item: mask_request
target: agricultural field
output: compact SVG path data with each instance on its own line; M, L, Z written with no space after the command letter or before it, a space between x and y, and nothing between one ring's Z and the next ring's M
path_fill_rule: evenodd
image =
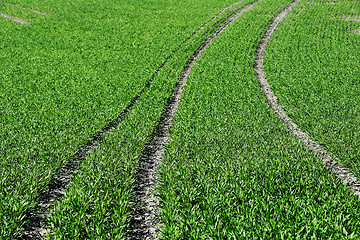
M0 2L0 217L0 239L319 239L360 239L359 197L360 157L359 79L360 73L360 3L356 0L325 1L321 0L198 0L102 1L9 0ZM321 152L314 150L301 138L305 134ZM324 163L324 155L331 157L332 169ZM276 97L272 101L267 93L272 91ZM270 87L264 87L262 80L268 81Z
M282 30L277 32L270 42L265 60L270 83L281 104L292 119L338 159L347 167L351 169L359 178L360 174L360 98L360 36L358 32L360 28L360 3L355 1L340 1L335 4L313 4L306 2L299 4L292 14L283 23Z

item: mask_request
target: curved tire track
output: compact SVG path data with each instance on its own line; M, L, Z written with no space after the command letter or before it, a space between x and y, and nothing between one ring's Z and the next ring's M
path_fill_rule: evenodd
M50 16L55 14L52 13L47 13L38 11L33 9L27 8L25 8L19 5L14 3L4 2L0 1L0 3L1 3L5 5L16 7L16 8L26 10L33 13L45 16Z
M188 42L203 29L220 17L228 10L234 8L244 0L241 0L225 8L203 25L190 36L183 41L164 61L145 84L139 93L135 96L121 113L98 132L91 137L86 144L79 149L68 162L57 170L51 182L44 187L45 190L39 195L36 205L36 212L29 212L27 218L28 223L24 225L24 229L21 234L21 239L40 239L50 231L46 223L46 217L49 213L51 206L55 204L57 200L61 199L65 193L67 187L71 182L81 163L90 152L99 145L103 138L116 128L118 124L122 121L136 104L139 98L150 88L151 84L163 68L169 61L180 49L183 46ZM224 17L228 18L234 13L230 13Z
M307 148L321 159L323 166L335 175L335 177L341 180L355 195L360 196L360 183L356 177L346 168L337 163L330 155L327 151L320 146L308 136L305 132L300 129L284 111L280 106L275 95L274 95L268 82L264 70L264 54L268 43L272 35L285 16L295 4L296 4L301 0L295 0L290 4L275 18L274 22L270 25L262 39L261 39L256 51L254 69L260 86L263 93L267 99L269 107L273 109L277 116L286 124L296 137L298 137Z
M6 19L8 19L15 22L25 25L29 25L29 23L22 19L15 17L13 17L6 15L2 13L0 13L0 16Z
M135 190L136 196L134 200L136 209L133 209L132 223L135 227L130 234L130 239L158 239L160 231L160 224L157 216L159 212L158 205L158 200L156 196L154 196L156 185L157 177L156 175L159 168L159 165L164 155L164 147L167 143L169 139L169 133L172 126L172 122L178 109L185 85L195 63L204 51L219 34L245 12L251 9L255 4L261 0L255 2L244 7L233 16L231 17L210 36L194 53L185 66L179 78L174 91L167 104L166 109L152 138L143 152L143 156L141 161L139 164L139 171Z

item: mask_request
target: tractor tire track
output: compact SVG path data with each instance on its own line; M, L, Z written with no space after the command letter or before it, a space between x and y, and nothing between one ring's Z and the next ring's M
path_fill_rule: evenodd
M0 13L1 18L2 17L13 21L24 25L29 25L29 23L22 19L16 17L12 17L4 14L2 13Z
M178 109L185 85L195 63L204 51L219 34L245 12L251 9L255 4L261 0L255 2L244 7L233 16L231 17L221 26L207 39L203 43L194 53L185 66L179 78L176 86L168 102L164 113L150 141L143 152L142 158L139 164L139 169L136 183L135 192L136 196L134 200L133 208L133 214L131 222L134 228L130 233L129 239L158 239L159 237L161 224L157 218L159 213L158 204L158 200L155 195L155 191L157 179L157 174L159 167L164 155L164 148L169 139L169 133L172 126L172 122Z
M13 3L4 2L0 2L1 3L5 5L16 7L16 8L26 10L33 13L45 16L50 16L55 14L52 13L47 13L38 11L33 9L27 8L25 8Z
M223 13L241 3L244 0L241 0L225 8L210 20L204 24L197 30L180 44L164 61L145 84L139 93L135 96L121 113L98 132L91 137L72 157L72 158L56 171L51 182L44 187L44 191L40 193L36 205L36 212L30 212L27 217L26 222L27 222L24 226L20 238L23 239L41 239L48 234L50 230L46 223L46 218L50 211L50 207L56 203L60 199L64 196L67 187L71 182L81 163L91 151L99 145L104 137L114 130L117 126L127 115L136 104L138 100L150 87L153 81L168 62L180 49L183 46L187 43L204 28L220 17ZM224 17L227 19L235 13L231 12ZM218 21L223 21L223 18ZM4 14L0 14L1 17Z
M235 6L239 4L244 0L241 0L225 8L221 11L215 16L206 23L199 28L196 32L193 33L196 34L200 31L205 27L215 20L222 14L228 10L235 7Z
M323 166L329 171L333 173L335 177L341 180L355 195L360 196L360 181L346 168L337 163L325 149L324 149L309 137L305 132L301 130L285 112L279 104L276 97L272 91L265 74L264 69L264 56L265 50L270 39L275 30L292 7L301 0L295 0L290 4L275 18L274 22L270 25L265 34L260 41L256 51L255 58L254 69L261 89L268 102L269 107L274 110L277 116L286 124L296 137L298 137L307 148L321 159Z

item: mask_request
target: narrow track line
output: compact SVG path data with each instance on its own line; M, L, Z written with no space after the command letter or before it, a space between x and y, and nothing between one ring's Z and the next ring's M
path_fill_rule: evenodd
M280 106L275 95L274 95L268 82L264 70L264 56L265 50L270 39L275 30L292 7L301 0L296 0L290 4L275 18L274 22L270 25L262 39L261 39L256 51L254 69L260 86L263 93L267 99L269 107L273 109L277 116L286 124L296 137L298 137L307 148L321 159L323 165L326 169L334 174L336 178L340 179L355 195L360 196L360 184L357 178L346 168L337 163L330 155L330 154L309 137L305 132L300 129L284 111Z
M2 17L13 21L24 25L29 25L29 23L22 19L15 17L13 17L0 13L1 18Z
M234 7L242 2L244 0L241 0L225 8L221 11L215 16L206 23L199 28L194 34L196 34L200 31L205 27L215 20L222 14L226 11Z
M311 2L308 4L317 5L334 5L340 3L338 2Z
M51 14L38 11L37 10L27 9L29 11L33 13L45 16L51 16L55 14L51 13Z
M360 22L360 16L353 16L355 17L349 16L343 16L341 19L345 21L349 21Z
M72 180L81 163L90 152L99 145L103 138L116 128L117 126L126 116L136 104L138 100L150 87L152 82L167 63L179 50L184 45L193 37L198 34L201 30L219 17L227 10L242 2L244 0L240 0L234 4L224 9L215 16L209 21L204 24L196 31L179 45L164 61L145 84L139 93L131 100L129 104L117 117L112 120L102 129L92 137L88 141L86 144L81 147L65 165L58 169L52 181L43 188L45 189L39 196L36 206L38 210L29 214L27 219L29 223L25 225L21 235L21 239L40 239L47 234L50 230L46 224L46 216L49 214L50 206L54 205L58 200L62 198L65 193L67 187Z
M29 11L33 13L41 15L48 16L54 15L53 13L49 14L50 13L46 13L31 9L22 7L16 4L5 2L0 2L1 3L2 3L9 6L13 6L17 8Z
M158 239L160 231L160 224L157 218L159 213L158 204L158 199L154 195L157 179L156 175L158 171L160 162L162 161L164 154L164 147L167 143L169 139L169 132L172 126L172 122L178 109L185 85L195 63L204 51L219 34L245 12L251 9L255 4L261 0L260 0L248 5L231 17L210 36L194 53L185 66L179 78L173 93L168 102L164 113L151 140L143 152L142 159L139 164L139 168L135 190L136 196L134 200L132 223L134 227L129 237L131 239Z

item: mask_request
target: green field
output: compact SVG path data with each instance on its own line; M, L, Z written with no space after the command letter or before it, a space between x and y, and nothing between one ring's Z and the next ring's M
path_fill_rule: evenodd
M360 36L355 30L360 28L360 21L355 21L360 14L360 3L355 1L339 1L339 3L331 5L300 4L283 24L270 43L267 54L267 71L270 83L284 108L293 119L307 132L346 166L350 168L356 175L360 176L360 88L359 78L360 74Z
M321 165L321 161L302 144L268 106L254 71L255 50L274 18L293 0L244 0L229 8L236 0L198 0L102 1L8 0L0 2L0 217L0 239L22 239L34 213L39 211L38 200L61 168L94 136L128 108L128 113L118 121L114 129L97 143L92 151L85 156L66 190L51 208L45 223L48 230L42 237L49 239L121 239L132 238L137 181L141 172L139 165L149 142L156 133L170 99L185 66L202 44L238 12L251 4L255 6L243 13L212 41L195 63L184 90L157 175L155 196L159 202L160 239L360 239L359 199L338 179ZM341 164L360 178L359 146L360 142L359 92L360 60L360 4L357 0L319 1L300 0L288 13L271 38L265 52L264 67L270 84L281 105L292 120Z

